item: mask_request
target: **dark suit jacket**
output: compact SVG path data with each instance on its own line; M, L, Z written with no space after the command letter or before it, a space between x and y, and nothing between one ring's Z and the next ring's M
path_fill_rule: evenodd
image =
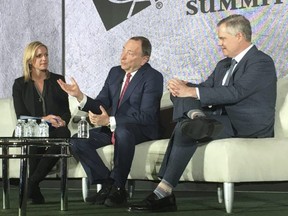
M213 72L205 82L201 83L199 87L201 106L216 105L220 105L224 106L234 129L236 137L268 137L273 136L274 126L275 107L276 97L276 82L277 82L275 66L273 61L270 57L253 46L245 55L237 65L233 72L233 76L228 86L222 86L222 81L228 68L229 68L231 59L227 58L219 62Z
M222 81L226 73L230 66L231 58L226 58L219 62L213 72L206 81L198 85L200 96L201 106L206 107L211 105L226 108L227 116L218 116L220 120L221 117L227 119L228 116L234 130L234 135L238 137L269 137L273 136L274 128L275 105L276 97L276 73L273 60L267 55L260 51L254 46L245 54L245 55L237 65L233 72L233 76L230 81L228 86L222 86ZM161 179L166 171L168 162L171 152L174 143L180 145L175 140L175 138L171 138L158 175ZM194 151L192 145L193 141L192 139L190 149L186 149L187 153L192 150L191 156ZM177 111L183 114L183 111L181 107ZM184 103L184 107L187 113L187 108ZM187 161L179 161L184 163L187 164ZM174 157L179 157L179 155L174 155ZM180 116L178 112L176 116ZM228 127L226 124L224 127Z
M68 94L62 90L57 82L57 79L65 80L63 76L49 72L49 78L45 80L44 84L46 89L44 97L45 98L46 112L47 115L51 114L60 116L67 124L69 123L71 116L68 99ZM13 86L13 99L16 115L18 119L21 115L25 115L37 117L35 113L34 98L34 93L35 91L34 86L34 82L31 80L24 82L24 76L19 78L15 79Z
M122 83L126 72L119 67L121 66L113 67L110 71L103 87L96 99L92 99L88 97L87 102L82 110L86 111L90 110L94 113L100 114L99 106L102 105L107 111L108 109L111 116L115 116L116 122L117 125L126 124L131 124L138 125L145 136L151 139L157 139L159 136L159 124L160 102L163 92L163 77L161 73L154 69L147 63L141 67L133 77L129 84L121 103L118 108L118 104Z

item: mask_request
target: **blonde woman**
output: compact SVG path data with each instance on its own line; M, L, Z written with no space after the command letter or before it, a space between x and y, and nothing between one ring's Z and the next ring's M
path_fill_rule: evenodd
M25 49L23 59L23 75L15 80L13 87L13 99L17 120L21 116L29 116L42 118L49 122L49 137L70 137L70 132L67 126L71 118L71 114L69 109L68 96L59 86L57 82L58 79L64 79L63 76L53 73L48 70L48 65L49 61L48 56L48 47L39 41L33 41ZM59 158L47 158L33 158L29 159L29 174L28 197L31 201L32 204L42 204L46 202L40 190L39 184L46 176L57 162ZM40 147L30 147L30 154L56 154L61 152L60 147L49 147L48 149Z

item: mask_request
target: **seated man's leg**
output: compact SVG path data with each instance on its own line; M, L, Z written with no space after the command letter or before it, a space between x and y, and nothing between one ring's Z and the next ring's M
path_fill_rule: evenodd
M87 197L85 201L90 203L97 204L104 204L105 199L107 198L114 180L110 178L110 170L106 167L96 150L97 149L107 145L111 144L111 134L107 131L102 133L101 128L90 129L88 139L71 139L71 151L73 155L76 159L80 161L88 177L89 182L92 184L98 184L96 183L102 184L102 188L98 193L92 194ZM74 135L75 137L78 135Z
M171 100L172 100L174 105L173 112L173 121L181 121L181 129L183 133L196 141L206 141L211 140L216 138L223 128L223 125L218 121L213 118L207 117L203 111L201 105L200 100L195 99L190 97L175 97L171 96Z
M159 176L163 179L158 185L154 192L149 195L144 201L130 206L128 210L131 211L150 211L154 212L161 211L176 211L177 209L175 197L171 190L177 185L180 178L189 161L194 153L197 147L197 143L192 141L189 137L182 133L181 126L180 122L178 122L175 128L172 136L170 140L169 145L166 151L164 159L161 168ZM162 200L159 202L156 200Z
M170 141L169 146L170 152L167 148L167 150L165 154L165 158L163 161L159 175L161 178L166 180L171 186L176 187L176 186L188 163L196 150L197 146L197 142L193 140L182 132L181 127L181 123L178 123L175 128L173 135L173 137Z
M114 167L111 176L115 181L110 193L105 203L106 206L112 207L125 205L127 201L127 194L125 189L125 185L130 171L134 155L135 149L135 145L145 141L150 140L145 136L144 136L140 129L137 125L133 124L127 124L125 125L118 125L115 131L114 159Z
M111 135L106 133L101 132L101 128L90 129L88 139L71 139L71 151L73 155L76 159L80 161L88 177L90 184L102 183L108 178L110 174L110 170L106 167L96 150L97 149L107 145L111 144Z
M154 212L161 211L173 211L177 210L176 201L174 194L172 193L174 186L175 188L188 163L194 154L197 148L197 142L191 139L190 137L183 133L181 126L181 121L176 126L168 147L166 151L165 156L159 173L159 177L163 179L162 180L152 194L151 194L143 201L130 206L128 209L130 211L150 211ZM215 118L224 125L224 129L218 134L217 139L230 137L235 136L228 116L215 116ZM212 115L211 118L214 118Z
M188 113L192 116L188 118L193 118L191 117L195 114L194 113L189 111L194 110L203 115L202 109L200 101L190 97L175 97L171 95L170 97L173 103L173 119L174 121L178 121L188 116L187 115Z

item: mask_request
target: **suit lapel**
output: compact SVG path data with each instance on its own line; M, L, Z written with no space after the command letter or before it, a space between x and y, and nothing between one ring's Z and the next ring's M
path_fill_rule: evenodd
M241 77L242 73L245 70L239 70L239 68L243 66L247 60L248 59L249 59L251 55L252 55L256 52L257 52L258 48L257 50L256 46L253 46L244 56L236 66L233 72L231 79L231 83L232 83L240 77Z
M220 75L218 75L215 77L215 81L217 86L222 86L222 83L227 71L228 71L230 66L231 58L226 58L224 63L222 64L224 64L223 67L220 68L219 72L216 73Z
M125 74L125 72L121 70L122 73L116 78L115 85L111 86L111 92L114 92L114 95L112 97L112 115L115 115L116 112L118 107L118 103L120 95L121 89L123 82Z
M133 77L129 84L127 89L125 93L121 102L121 104L119 104L119 107L128 99L140 81L141 81L146 70L146 68L144 65L143 67L139 69Z

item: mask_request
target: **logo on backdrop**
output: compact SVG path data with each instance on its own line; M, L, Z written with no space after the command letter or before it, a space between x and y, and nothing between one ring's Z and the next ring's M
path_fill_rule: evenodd
M159 10L160 8L158 7L162 7L162 3L158 0L100 0L93 0L95 6L98 12L107 31L114 27L138 13L151 5L151 2L156 2L156 6Z
M235 0L225 0L217 1L219 0L201 1L199 0L199 3L194 0L188 0L186 4L187 8L186 14L189 15L195 15L200 12L201 13L212 13L225 11L232 10L241 10L249 8L263 7L267 6L271 6L271 4L283 4L283 0L252 0L254 1L248 0L241 1Z

